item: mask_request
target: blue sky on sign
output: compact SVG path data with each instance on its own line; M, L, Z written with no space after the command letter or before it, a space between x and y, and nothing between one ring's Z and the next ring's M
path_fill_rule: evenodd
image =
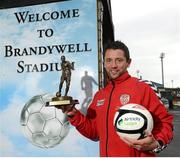
M98 156L99 154L98 143L89 140L78 133L74 127L71 127L69 134L60 144L53 148L47 149L42 149L33 145L26 139L22 133L20 123L20 114L23 107L30 98L38 94L49 93L55 94L58 89L60 77L60 72L25 73L27 72L17 73L17 63L22 60L26 63L36 64L54 62L60 62L60 55L54 51L52 55L44 55L38 56L38 55L15 57L4 57L4 45L11 45L15 48L27 48L30 46L42 46L58 44L75 43L82 43L87 42L92 50L90 53L82 54L66 54L67 60L75 62L75 69L72 73L72 81L69 93L81 101L85 97L83 91L79 88L81 78L84 74L84 71L87 70L91 76L98 80L98 74L97 69L98 65L97 56L97 41L93 39L97 39L96 10L96 1L80 0L78 1L72 1L56 3L52 3L47 5L25 7L3 10L1 10L0 17L1 21L0 26L0 34L1 38L0 51L1 74L0 95L1 102L0 107L0 139L2 143L0 145L0 156L24 156L22 157L31 156L43 156L41 157L50 156L50 157L57 156ZM45 11L62 10L79 8L80 12L80 17L76 19L62 19L53 21L26 23L18 24L13 12L28 11L32 13L40 13ZM47 29L49 28L53 29L54 33L51 38L43 37L45 38L38 38L37 29ZM94 85L94 91L96 91L98 87Z

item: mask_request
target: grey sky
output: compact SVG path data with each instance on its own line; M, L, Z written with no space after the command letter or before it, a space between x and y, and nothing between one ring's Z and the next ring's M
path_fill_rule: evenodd
M151 80L162 84L161 70L161 66L160 53L165 52L164 65L164 73L165 87L180 87L180 72L178 69L180 66L179 54L178 52L180 49L180 1L178 0L135 0L137 1L129 0L111 0L113 19L114 26L115 32L115 39L123 41L129 47L131 54L132 62L129 71L132 75L137 77L137 70L139 70L139 74L145 79Z

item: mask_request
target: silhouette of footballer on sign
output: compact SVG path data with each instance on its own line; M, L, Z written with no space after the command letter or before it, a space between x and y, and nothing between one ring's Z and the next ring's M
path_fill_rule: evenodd
M93 82L95 85L99 85L98 84L92 76L88 75L88 71L85 71L85 75L81 78L81 89L84 90L85 94L85 97L82 104L81 111L84 113L86 113L87 108L92 99L93 95Z

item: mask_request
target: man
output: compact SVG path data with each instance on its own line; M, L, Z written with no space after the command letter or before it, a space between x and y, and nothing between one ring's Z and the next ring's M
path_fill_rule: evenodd
M61 96L61 92L64 81L66 81L66 83L65 96L67 96L67 92L68 93L71 80L71 70L74 70L74 62L70 63L69 61L66 61L65 56L62 55L61 58L61 69L62 73L59 86L59 92L57 92L57 96Z
M172 123L173 119L172 115L168 114L168 113L164 106L159 100L155 93L148 84L140 81L137 78L131 77L127 71L127 69L130 65L131 61L128 48L125 44L119 41L117 41L109 44L105 50L105 54L104 60L105 64L105 68L109 77L109 81L106 87L98 91L95 95L92 102L89 107L86 116L82 115L72 104L62 110L69 116L69 120L73 126L74 125L79 132L86 137L92 140L100 142L100 156L105 157L112 156L116 157L121 156L143 157L150 156L155 156L155 152L161 150L165 146L170 143L173 137L173 127ZM113 125L114 116L118 108L129 103L134 103L142 105L148 109L151 113L153 117L154 121L154 127L152 133L146 133L146 137L142 139L138 140L131 139L125 138L120 138L117 134ZM124 95L127 99L122 99Z

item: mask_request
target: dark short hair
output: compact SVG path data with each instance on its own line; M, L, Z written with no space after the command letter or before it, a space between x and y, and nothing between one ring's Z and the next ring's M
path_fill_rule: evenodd
M108 42L105 47L104 52L104 57L106 52L108 49L115 49L113 50L117 49L120 49L124 51L124 55L125 55L127 62L130 58L130 55L128 47L122 42L120 41L111 41L113 42Z

